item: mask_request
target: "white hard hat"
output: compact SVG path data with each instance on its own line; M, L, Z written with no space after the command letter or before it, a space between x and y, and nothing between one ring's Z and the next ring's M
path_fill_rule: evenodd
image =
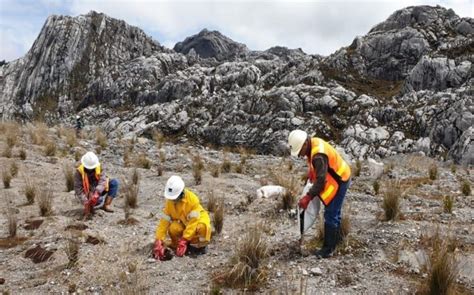
M308 136L306 132L301 130L294 130L292 131L291 131L288 137L288 143L290 147L292 156L298 156L300 152L300 151L304 144Z
M173 200L177 199L184 189L185 185L184 182L181 177L174 175L173 175L167 181L164 193L166 199Z
M92 152L87 152L86 154L82 156L81 161L81 162L86 169L92 169L96 168L99 164L99 160L97 156Z

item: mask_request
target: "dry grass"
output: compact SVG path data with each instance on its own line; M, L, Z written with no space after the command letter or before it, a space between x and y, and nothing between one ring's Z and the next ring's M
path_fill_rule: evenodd
M66 192L70 192L70 191L74 190L74 173L75 171L73 167L68 163L64 163L63 166L63 173L65 178Z
M217 202L218 200L213 190L211 190L208 192L208 196L207 207L208 212L213 213L216 211L217 206Z
M74 159L76 162L80 161L81 158L84 153L82 150L78 149L76 149L74 153Z
M470 182L467 180L463 180L461 184L461 191L464 196L469 196L471 193L471 189Z
M140 153L136 159L136 165L141 168L148 169L150 169L152 164L145 153Z
M295 174L290 174L284 169L280 167L279 169L274 169L270 176L272 178L272 182L276 185L282 186L286 191L282 198L280 203L279 208L286 210L290 209L294 207L296 203L298 195L300 192L301 186L299 181L299 177L293 175Z
M100 129L98 128L96 129L95 140L97 145L102 149L106 149L108 145L108 141L106 136L104 132Z
M457 169L456 165L453 163L450 165L450 170L454 175L456 173Z
M224 222L225 210L225 204L223 198L220 198L217 202L216 208L214 214L213 222L214 228L217 234L220 234L222 231Z
M24 190L25 196L27 200L27 204L33 204L35 199L36 193L38 190L38 188L37 187L29 177L25 176L24 178L25 186Z
M10 131L6 133L6 142L8 147L12 148L16 145L18 140L18 136L19 134L15 132L10 130Z
M42 216L50 216L52 213L52 206L53 192L49 189L41 189L39 192L37 200L38 205L41 217Z
M25 150L22 146L22 148L20 148L19 153L19 158L24 161L25 159L26 161L27 155Z
M446 213L452 213L452 211L454 203L454 197L449 195L446 195L443 200L443 211Z
M372 184L375 195L378 195L379 193L380 188L380 184L378 180L374 180L373 184Z
M215 282L231 288L246 288L251 290L255 290L265 282L267 278L267 274L264 268L264 261L269 255L268 247L263 235L261 228L257 227L246 230L247 234L243 238L237 245L234 255L232 256L226 269L214 277Z
M131 182L127 181L122 182L124 183L123 192L125 196L125 203L131 208L136 208L138 203L139 185L136 185Z
M8 224L8 233L10 238L13 238L17 236L17 215L15 214L13 209L8 207L5 211L6 216Z
M163 166L160 164L158 164L157 170L157 174L158 176L162 176L163 174Z
M398 181L391 181L386 183L386 185L383 198L382 207L384 211L384 216L386 221L393 220L397 220L400 216L401 212L400 211L400 199L402 196L402 192L400 184Z
M232 164L227 157L228 156L224 156L223 163L222 161L221 168L221 172L223 173L227 173L231 172L232 168Z
M57 146L55 142L51 140L49 140L45 142L44 147L44 155L47 156L55 156L57 150Z
M9 158L13 157L12 156L12 148L7 145L2 152L2 157Z
M155 131L153 134L153 139L155 140L157 148L160 149L165 142L166 140L165 136L160 132L159 131Z
M28 132L31 142L36 145L43 145L45 140L47 139L48 130L47 125L41 122L36 122L36 123L28 128Z
M358 160L360 159L356 160L355 164L352 170L353 171L353 175L356 177L360 176L360 173L362 168L362 164L360 160Z
M79 259L80 241L73 237L69 237L67 243L65 250L66 254L68 258L68 262L67 267L70 268L76 266Z
M215 178L219 177L220 173L220 169L219 165L211 165L210 171L212 176Z
M428 170L429 179L432 180L436 180L438 176L438 169L436 164L432 164L432 166L431 164Z
M204 169L204 164L199 154L198 154L193 157L192 170L196 186L197 185L201 184L202 180L202 172Z
M138 186L139 184L140 179L140 175L137 168L134 168L132 174L131 179L133 184Z
M166 161L166 153L164 151L160 151L159 156L161 165L162 163L163 165Z
M10 188L12 176L9 170L3 169L2 172L2 179L5 190L6 189Z
M69 128L65 130L66 143L69 147L73 147L76 146L77 142L76 130Z
M454 240L453 238L440 237L439 229L430 237L428 245L425 245L427 254L427 262L425 266L428 274L427 278L422 283L417 293L420 294L439 294L443 295L454 294L456 293L456 280L459 274L459 262L457 262L455 253L452 245Z
M19 169L19 168L16 162L14 161L13 161L10 166L10 173L12 177L16 177L18 173Z

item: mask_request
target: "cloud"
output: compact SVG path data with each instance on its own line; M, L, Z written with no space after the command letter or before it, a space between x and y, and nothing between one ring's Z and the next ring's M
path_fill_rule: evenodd
M39 31L48 14L65 12L73 15L84 14L92 10L104 13L112 17L122 19L131 24L139 27L162 44L172 48L174 44L204 29L217 30L238 42L245 43L251 50L264 50L276 45L292 48L302 48L305 52L327 55L341 47L349 45L356 36L365 34L375 25L383 21L396 10L412 5L428 4L433 5L437 4L454 9L459 16L472 16L472 4L470 0L461 1L453 0L413 0L372 0L362 1L358 0L308 1L272 1L268 0L250 1L169 0L165 1L137 0L73 0L61 1L57 0L23 1L1 0L11 2L17 9L17 18L23 20L18 12L34 15L34 20L41 18L41 24L34 29L24 29L17 19L15 25L9 25L17 30L16 35L30 36ZM11 42L12 35L8 33L5 38L1 26L2 44L6 37ZM22 49L31 46L33 40L28 39L29 46L21 45ZM2 19L4 18L4 10L0 7ZM0 52L7 54L7 47ZM26 51L16 53L22 56ZM1 20L0 24L6 24L5 20ZM9 20L16 21L12 15ZM39 11L35 14L32 10Z

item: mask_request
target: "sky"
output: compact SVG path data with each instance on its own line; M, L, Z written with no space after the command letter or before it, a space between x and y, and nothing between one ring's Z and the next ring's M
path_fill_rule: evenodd
M52 14L76 16L94 10L125 21L140 28L164 46L171 48L177 43L205 28L219 31L237 42L244 43L250 50L264 50L276 45L302 49L307 53L314 54L329 55L341 47L349 45L356 36L364 35L374 26L383 21L398 9L414 5L440 5L447 8L451 8L461 17L474 17L473 0L373 0L369 1L353 0L292 0L260 0L256 1L236 0L205 1L201 0L33 0L0 0L0 60L10 61L22 57L29 50L40 31L47 17Z

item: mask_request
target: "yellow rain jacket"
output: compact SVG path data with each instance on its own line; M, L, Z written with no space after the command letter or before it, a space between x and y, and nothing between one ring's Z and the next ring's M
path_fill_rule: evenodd
M183 198L177 202L170 200L166 200L165 207L163 210L164 216L162 217L156 230L156 239L163 241L167 235L169 227L172 222L179 222L184 225L183 238L190 241L196 238L196 230L199 224L204 224L206 228L206 231L203 237L207 243L209 242L211 237L211 232L210 219L207 211L204 210L200 203L199 198L191 191L185 188Z

